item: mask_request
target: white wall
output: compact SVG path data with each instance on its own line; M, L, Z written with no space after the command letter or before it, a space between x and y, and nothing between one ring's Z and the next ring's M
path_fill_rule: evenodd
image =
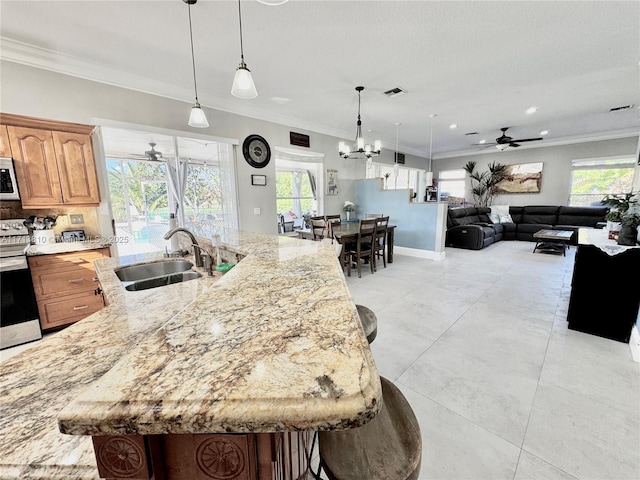
M438 171L462 168L469 160L477 161L477 169L481 172L487 170L487 165L495 161L504 165L543 162L543 172L541 190L539 194L521 194L501 195L494 200L494 204L505 204L521 206L528 205L568 205L570 192L571 168L571 161L575 159L598 158L625 155L634 156L638 147L638 136L626 138L557 146L543 147L522 150L514 149L501 152L494 148L495 152L479 155L473 155L444 159L433 160L434 175L437 179ZM470 191L470 182L467 174L467 192ZM468 192L467 201L473 201L472 195ZM639 175L640 167L636 167L636 179Z
M240 147L238 151L237 164L240 229L270 233L277 233L274 147L300 148L289 145L289 131L310 135L310 151L326 154L324 168L338 169L339 195L325 197L323 213L341 213L344 200L354 200L353 180L365 178L365 160L341 159L336 152L339 140L352 141L269 122L262 121L217 110L205 109L210 127L203 130L188 127L187 122L191 104L21 65L4 61L0 65L1 71L0 112L87 124L93 124L92 118L100 118L180 131L237 139L241 143L249 134L259 134L268 141L272 149L272 160L265 168L255 169L244 161ZM406 166L425 168L428 160L406 154ZM251 173L267 175L267 187L251 186ZM382 154L376 161L393 164L393 151L384 150ZM253 215L255 206L261 209L261 215ZM317 186L324 189L324 185Z

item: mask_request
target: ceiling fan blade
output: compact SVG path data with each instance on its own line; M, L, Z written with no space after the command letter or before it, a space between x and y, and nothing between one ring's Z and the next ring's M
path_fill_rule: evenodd
M483 143L475 143L471 145L478 146L494 146L497 144L494 142L487 142Z
M512 142L508 144L510 145L508 146L513 147L519 147L520 145L516 143Z
M511 140L514 142L525 142L534 141L543 140L543 138L539 137L541 138L533 138L525 139L521 139Z

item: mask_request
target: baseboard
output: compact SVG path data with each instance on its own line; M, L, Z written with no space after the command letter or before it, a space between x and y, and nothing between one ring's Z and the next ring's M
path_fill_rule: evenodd
M632 329L629 344L631 351L632 357L634 361L640 363L640 333L638 323Z
M445 259L445 252L438 252L426 250L403 247L394 246L394 255L402 255L432 260L437 261L441 261Z

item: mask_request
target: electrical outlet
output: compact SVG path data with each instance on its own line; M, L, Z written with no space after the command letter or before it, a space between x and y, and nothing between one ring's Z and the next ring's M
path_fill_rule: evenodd
M73 225L78 224L82 224L84 223L84 219L82 214L71 214L70 216L69 214L71 224Z

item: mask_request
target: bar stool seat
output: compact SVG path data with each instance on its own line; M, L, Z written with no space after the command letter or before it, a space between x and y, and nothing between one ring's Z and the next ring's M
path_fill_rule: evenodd
M362 305L356 304L357 311L369 344L373 342L377 335L377 318L374 312L367 307Z
M319 433L320 465L330 480L417 480L420 473L422 446L419 424L411 407L398 388L390 381L381 377L383 397L381 410L371 421L361 427L339 431L324 431Z

